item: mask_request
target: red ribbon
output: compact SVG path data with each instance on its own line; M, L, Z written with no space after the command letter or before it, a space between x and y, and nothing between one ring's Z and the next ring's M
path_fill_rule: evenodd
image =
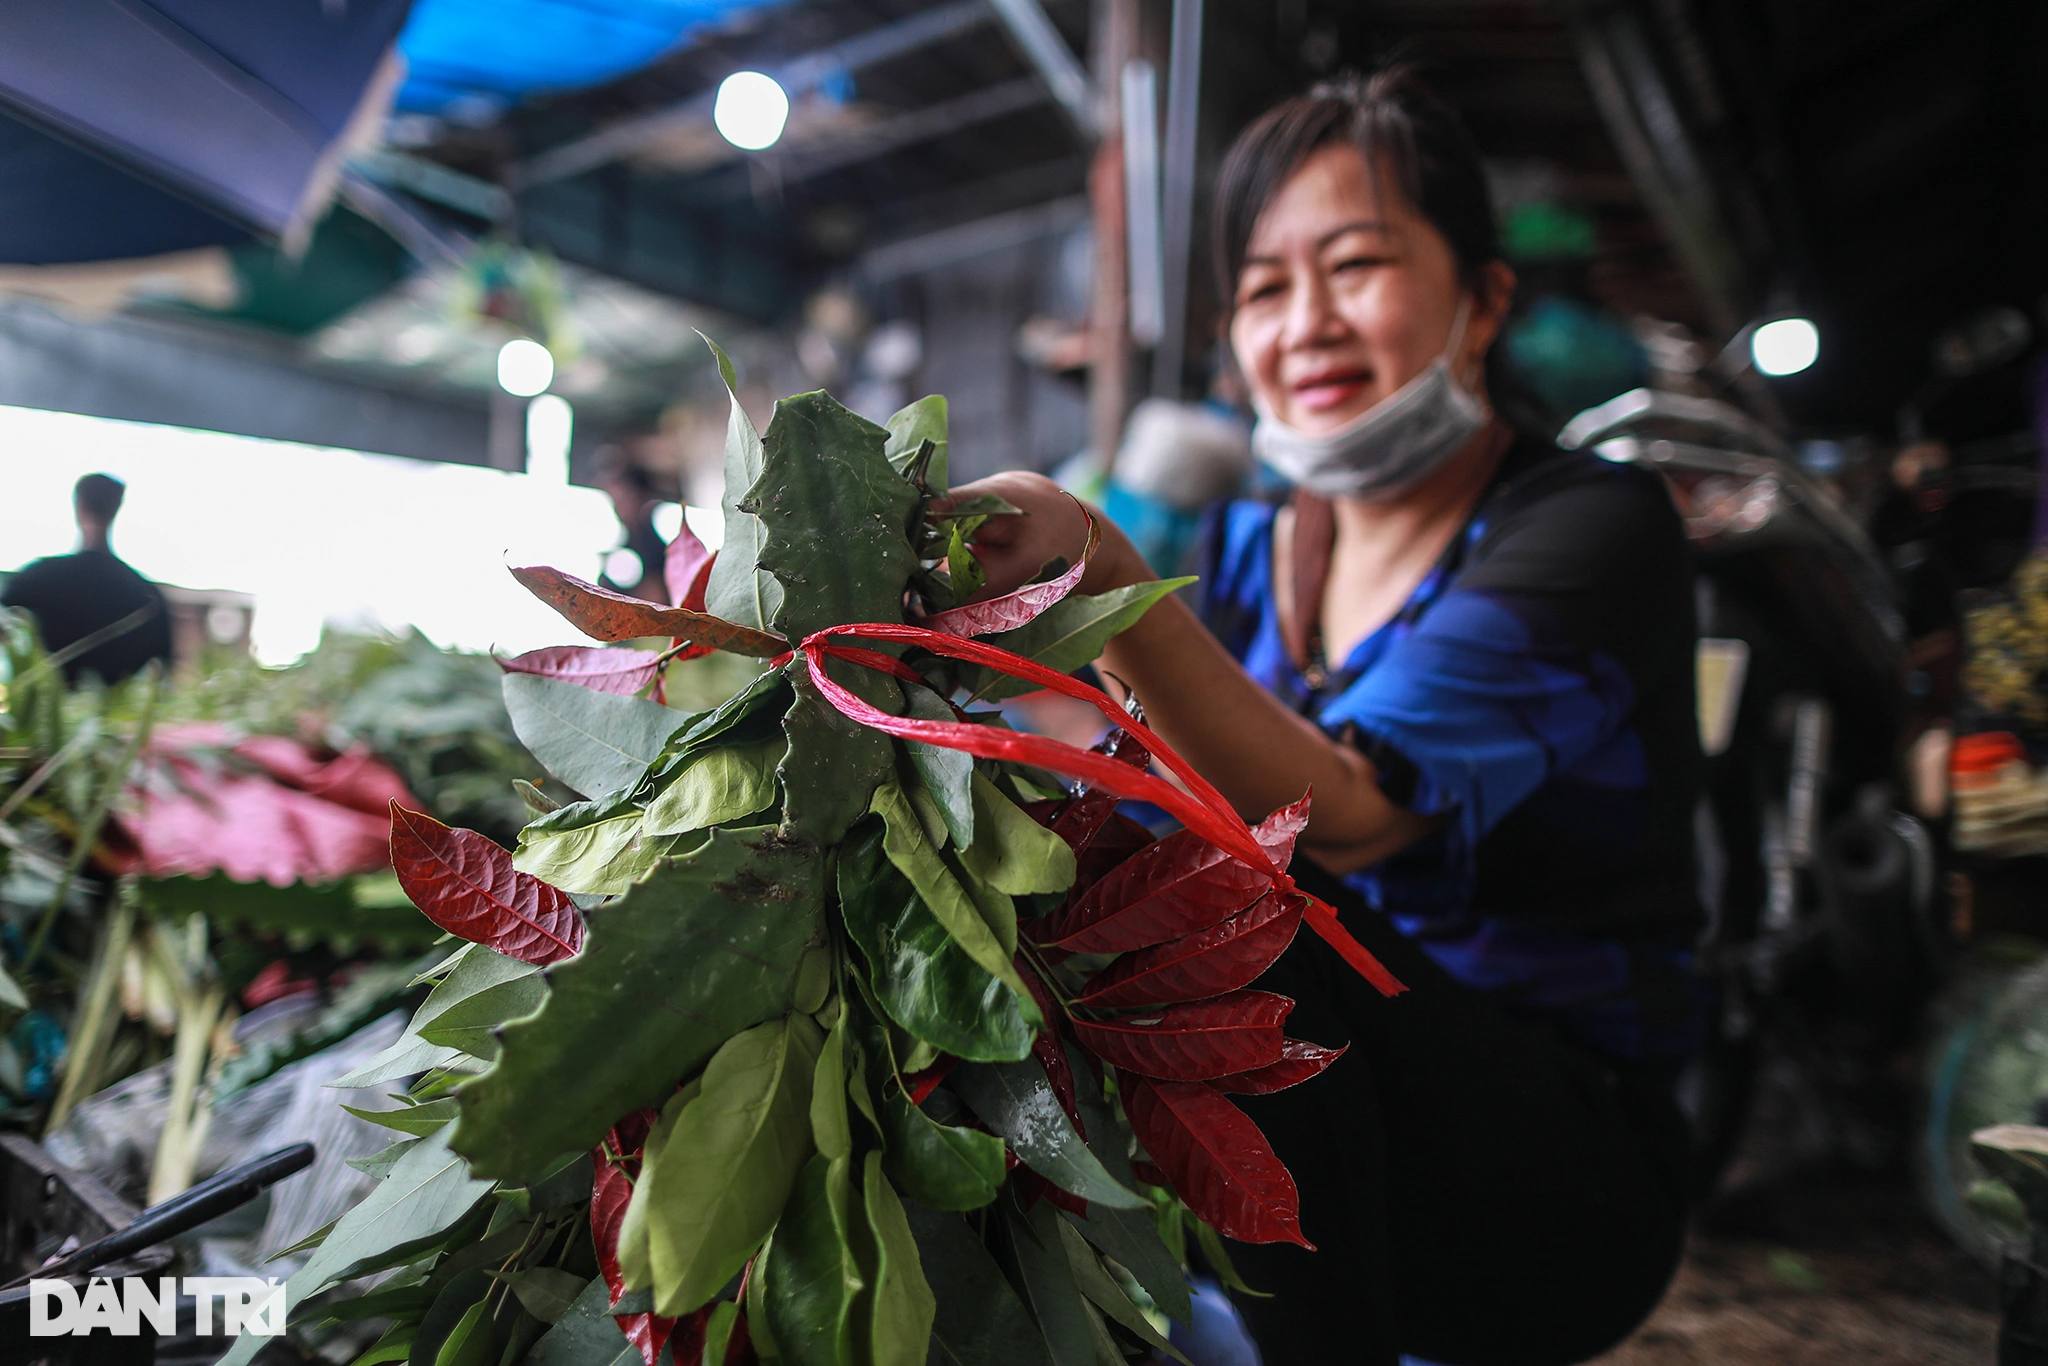
M1258 843L1244 821L1219 792L1151 732L1103 692L999 647L909 624L863 623L825 628L806 637L800 645L818 690L838 711L859 723L891 735L991 759L1030 764L1074 777L1123 797L1152 802L1217 847L1271 877L1278 890L1300 891ZM1046 737L981 725L897 716L878 710L829 677L824 661L835 658L923 684L923 677L901 661L878 652L831 642L842 636L915 644L935 654L978 664L1094 705L1111 723L1128 731L1186 786L1187 791L1132 765ZM1308 903L1305 919L1350 965L1386 997L1407 989L1343 927L1333 908L1303 892Z

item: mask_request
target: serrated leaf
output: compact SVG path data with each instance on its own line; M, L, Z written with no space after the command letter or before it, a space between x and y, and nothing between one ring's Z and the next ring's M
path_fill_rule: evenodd
M1015 992L1028 1024L1042 1024L1027 988L1010 960L1014 949L1014 911L1003 897L1012 937L1006 946L973 895L975 889L962 881L927 838L903 788L892 778L874 789L870 809L885 821L883 848L890 862L907 878L928 910L971 961ZM984 901L1003 895L995 892Z
M1113 1207L1140 1208L1146 1200L1116 1182L1079 1136L1058 1101L1042 1067L1033 1059L1016 1062L991 1064L963 1063L949 1075L947 1083L988 1126L1004 1138L1021 1161L1056 1185L1084 1199Z
M800 1174L777 1223L770 1248L756 1264L755 1274L765 1277L762 1296L770 1331L781 1360L791 1366L856 1366L851 1323L856 1300L865 1285L852 1246L852 1221L856 1216L848 1155L828 1158L822 1153L812 1156Z
M932 1366L1050 1366L1042 1336L1001 1270L972 1229L958 1215L938 1212L908 1201L904 1209L936 1301L930 1359Z
M614 1116L663 1102L678 1076L694 1072L732 1034L789 1010L803 952L822 937L823 863L813 850L780 841L772 830L716 831L703 847L656 872L599 915L582 953L552 969L550 996L538 1016L506 1026L497 1063L458 1092L463 1111L454 1142L485 1175L518 1179L542 1170L556 1154L593 1147Z
M866 1219L875 1263L867 1269L867 1285L860 1295L854 1322L860 1336L860 1358L877 1366L925 1366L936 1305L902 1204L883 1172L881 1153L871 1152L866 1155L862 1184Z
M739 507L762 475L764 459L762 440L740 402L732 362L718 346L706 338L729 396L730 408L724 464L724 537L707 586L706 603L710 613L741 624L766 629L780 615L782 586L759 565L766 530L759 518Z
M705 1069L700 1093L684 1107L658 1160L643 1170L651 1271L656 1311L673 1317L705 1304L737 1273L771 1231L812 1148L808 1112L813 1072L822 1037L806 1016L792 1015L742 1031L720 1048Z
M973 778L976 841L959 854L964 867L992 888L1012 896L1065 892L1072 884L1076 874L1076 855L1063 838L1035 821L978 771Z
M654 869L676 844L673 839L656 837L645 828L643 811L623 793L605 801L573 803L532 821L521 831L519 847L512 857L515 868L566 892L588 895L614 895L623 893Z
M961 751L906 740L905 749L927 795L938 812L955 848L963 850L974 843L974 757ZM902 684L906 703L904 714L917 718L947 722L957 719L950 704L933 690L906 682Z
M1070 673L1098 659L1109 639L1134 624L1165 595L1196 581L1191 577L1142 582L1096 595L1068 595L1027 624L1015 630L988 637L988 643L1023 656L1059 672ZM977 700L998 701L1034 690L1035 684L990 673L972 691Z
M793 642L823 627L853 622L901 621L903 591L919 563L908 537L919 495L884 458L888 434L820 391L780 400L762 440L762 472L747 492L745 506L762 520L766 533L759 560L783 586L783 602L774 627Z
M948 400L942 395L928 395L912 402L892 415L886 422L885 458L900 473L906 473L925 440L933 442L934 454L926 466L925 483L934 494L943 494L949 486L948 423Z
M1028 1054L1037 1026L1025 1016L1025 998L978 965L950 934L884 853L884 823L870 818L851 833L838 852L838 886L844 925L869 964L869 982L882 1009L905 1031L948 1054L984 1061L1016 1060Z
M662 669L660 653L620 647L553 646L529 651L515 657L497 661L506 672L531 674L562 680L593 690L627 696L638 696L653 684Z
M680 834L734 821L775 805L777 767L787 745L781 737L767 742L709 748L698 753L648 804L644 825L647 836Z
M556 777L586 797L597 798L634 787L670 739L690 721L689 717L650 701L598 692L556 679L523 674L506 674L502 693L515 731L523 745Z
M544 965L574 954L582 943L583 924L574 906L563 893L518 870L508 852L477 832L453 829L422 813L406 810L395 801L390 804L392 866L409 899L436 925L450 933L522 961Z
M650 637L669 637L702 650L715 649L758 658L773 657L787 649L787 644L774 634L706 612L668 606L599 586L545 565L512 568L511 573L526 588L587 636L610 642Z

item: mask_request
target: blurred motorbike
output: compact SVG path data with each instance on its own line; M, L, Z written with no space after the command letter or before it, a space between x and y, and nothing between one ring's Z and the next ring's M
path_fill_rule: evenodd
M1707 790L1696 819L1701 894L1709 919L1695 959L1715 995L1710 1038L1680 1085L1695 1131L1698 1181L1703 1192L1715 1184L1742 1134L1766 1055L1790 1062L1814 1095L1844 1095L1880 1073L1932 983L1945 943L1936 908L1936 849L1926 827L1896 806L1908 710L1904 628L1894 583L1864 532L1829 492L1794 464L1783 441L1740 409L1718 400L1639 388L1580 414L1560 432L1559 444L1654 470L1666 481L1695 548L1699 629L1697 680ZM1859 1120L1854 1103L1833 1107L1831 1144L1875 1166L1895 1142Z

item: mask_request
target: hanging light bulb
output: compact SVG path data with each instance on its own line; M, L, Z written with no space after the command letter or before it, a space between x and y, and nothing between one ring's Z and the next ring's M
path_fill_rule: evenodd
M1794 374L1809 368L1817 359L1819 348L1819 333L1815 323L1803 317L1779 318L1758 326L1751 337L1751 356L1756 369L1764 375L1776 377Z
M719 85L713 109L714 126L727 141L743 150L758 151L774 145L781 138L791 108L787 94L775 80L760 72L742 71L729 76Z
M531 397L543 393L552 382L554 370L553 358L547 348L529 338L516 338L506 342L500 350L497 360L497 380L506 392L519 397Z

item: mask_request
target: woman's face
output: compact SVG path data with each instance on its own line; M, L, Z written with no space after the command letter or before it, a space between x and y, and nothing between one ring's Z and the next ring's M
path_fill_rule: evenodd
M1285 424L1313 435L1336 430L1403 386L1445 351L1465 291L1449 244L1389 181L1376 187L1364 156L1351 146L1329 146L1311 155L1269 202L1255 225L1237 285L1230 335L1237 361L1265 410ZM1507 288L1489 278L1488 300L1475 299L1452 367L1462 383L1479 388L1479 359L1492 342L1512 279L1504 266L1495 265Z

